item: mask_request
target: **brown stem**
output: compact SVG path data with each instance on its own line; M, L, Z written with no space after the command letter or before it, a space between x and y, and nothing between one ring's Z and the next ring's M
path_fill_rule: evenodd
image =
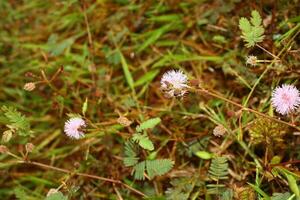
M110 182L115 184L119 184L124 186L130 190L144 197L148 197L145 194L139 191L124 183L119 180L111 179L94 175L83 173L70 171L70 170L60 168L45 164L33 161L26 161L20 160L22 161L18 161L18 163L34 165L40 167L49 169L57 171L64 173L71 174L75 175L80 176L86 177L103 181Z
M297 127L293 124L280 120L265 114L253 109L244 107L244 106L229 99L221 95L211 91L209 91L205 89L201 88L202 89L196 89L197 92L199 92L207 94L214 97L225 101L233 105L242 109L243 110L248 111L263 117L279 123L284 124L288 126L292 127L300 131L300 128Z

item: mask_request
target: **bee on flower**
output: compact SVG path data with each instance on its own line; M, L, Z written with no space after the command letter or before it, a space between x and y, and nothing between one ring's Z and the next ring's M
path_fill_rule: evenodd
M65 122L64 129L65 134L69 137L71 138L78 139L82 138L84 136L84 132L81 129L86 127L86 123L85 122L82 118L78 117L74 117Z
M299 91L295 86L286 84L283 84L283 85L276 88L275 89L272 94L271 103L277 112L283 115L285 115L289 114L293 112L299 107L300 103L300 95Z
M181 97L185 94L187 93L187 89L188 87L187 83L188 81L188 77L180 70L170 70L163 74L162 78L161 79L161 90L165 93L166 97L170 98L175 97Z

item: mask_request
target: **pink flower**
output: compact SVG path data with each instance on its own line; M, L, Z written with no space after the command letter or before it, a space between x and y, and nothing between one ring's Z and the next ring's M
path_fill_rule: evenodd
M69 136L71 138L78 139L82 138L84 135L83 131L80 129L86 127L86 124L84 120L79 117L74 117L76 118L72 118L65 122L64 131L68 137Z
M275 89L272 94L272 98L271 99L272 105L278 113L283 114L281 115L286 115L296 110L300 104L300 95L299 90L294 86L285 84L280 87L275 88Z
M165 92L166 97L181 97L185 94L186 94L188 86L187 84L188 80L188 77L180 70L171 70L164 73L164 74L161 79L161 89L164 93Z

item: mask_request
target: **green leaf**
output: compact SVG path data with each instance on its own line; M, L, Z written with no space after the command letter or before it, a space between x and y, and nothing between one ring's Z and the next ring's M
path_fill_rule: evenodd
M223 179L228 179L228 161L226 157L217 157L213 159L212 160L209 170L209 177L214 180L217 181Z
M289 200L289 199L291 196L292 195L288 192L284 192L286 193L273 193L272 198L271 196L271 200Z
M86 110L87 112L88 104L88 100L86 97L84 104L83 102L82 111L83 116L85 116Z
M126 61L126 60L120 50L118 50L120 56L121 62L121 63L125 77L127 82L129 86L132 91L136 91L134 89L134 83L131 73L129 69L129 67Z
M153 118L146 121L142 123L138 126L136 127L136 131L139 132L141 132L146 129L151 129L155 127L155 126L161 122L161 120L158 116L157 118Z
M45 200L68 200L66 196L65 196L60 192L59 191L57 192L52 194L45 198Z
M300 197L300 193L297 183L296 178L295 180L294 176L284 172L285 175L288 181L289 185L289 186L291 190L296 196L297 197L299 198Z
M204 182L203 183L196 172L193 176L186 176L178 178L173 178L169 181L172 186L165 191L166 197L167 200L191 200L200 199L202 198L198 197L198 192L203 188Z
M213 156L214 155L206 151L198 151L194 154L197 156L202 159L208 160L212 158Z
M74 42L74 38L70 38L66 39L61 42L57 42L58 37L57 34L52 34L49 38L47 44L47 51L53 56L58 56L62 54L67 48L71 47L71 46Z
M254 10L251 12L251 16L252 16L250 20L252 21L250 22L254 25L252 26L257 26L257 27L261 26L262 20L260 14L259 15L258 11Z
M133 166L138 163L139 158L137 157L136 148L135 148L133 143L129 141L128 140L125 144L125 156L123 160L124 165L128 167L131 166Z
M264 197L265 200L271 200L270 196L268 195L262 190L257 186L250 183L248 183L253 189L263 197Z
M146 161L146 165L147 173L150 179L155 178L153 177L158 176L163 175L170 171L173 167L174 163L172 160L168 159L158 159L156 160L148 160Z
M139 86L146 84L150 82L156 77L159 72L159 70L152 70L150 71L145 74L140 78L136 81L134 86L136 87Z
M247 19L243 17L239 20L239 28L244 32L250 32L251 30L251 25L248 19Z
M244 18L245 17L240 18L239 23L239 28L241 29L242 33L242 37L246 43L246 45L245 46L249 48L250 47L254 46L256 43L261 42L262 42L265 36L263 35L264 33L264 29L261 23L262 23L262 20L260 14L256 11L252 11L250 21L252 22L250 23L248 19Z
M14 189L14 193L17 199L22 200L28 200L29 198L25 191L21 188L18 187Z
M154 146L152 142L146 134L140 135L142 134L137 133L135 135L134 133L132 140L133 138L133 141L137 142L143 149L150 150L150 151L154 150Z
M140 52L147 48L148 46L152 44L156 41L165 33L169 31L173 24L169 24L165 25L155 30L148 33L146 34L150 36L145 40L145 42L141 44L137 50L137 52Z
M134 175L134 179L140 180L144 180L145 176L144 178L145 166L145 161L143 161L134 166L133 171Z
M10 124L8 125L13 129L15 129L18 135L23 136L28 136L31 134L30 129L30 124L26 117L19 112L14 108L12 107L2 106L1 110L4 112L4 116L6 117Z
M222 193L221 200L233 200L234 193L232 189L227 189Z

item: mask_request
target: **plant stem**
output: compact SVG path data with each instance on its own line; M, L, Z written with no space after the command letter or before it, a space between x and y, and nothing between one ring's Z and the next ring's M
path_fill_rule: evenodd
M270 55L276 59L279 59L279 57L273 54L272 53L261 46L257 44L255 45L258 47L269 54Z
M124 183L119 180L111 179L94 175L83 173L70 171L70 170L60 168L45 164L33 161L31 161L19 160L17 163L34 165L40 167L49 169L57 171L68 174L72 174L74 175L86 177L103 181L110 182L115 184L119 184L124 186L135 193L140 195L144 197L146 197L148 196L139 191Z
M263 117L279 123L284 124L288 126L292 127L300 131L300 128L296 127L295 125L270 116L253 109L249 108L248 108L225 97L221 95L211 91L209 91L205 89L201 88L202 89L196 89L196 92L199 92L207 94L214 97L225 101L235 106L240 108L245 111L248 111Z
M300 32L300 29L288 42L288 44L281 50L277 56L274 57L277 59L273 59L271 63L268 65L264 71L259 77L254 84L249 94L248 95L246 100L243 105L246 107L255 89L260 82L261 80L268 71L272 66L274 63L279 62L277 61L281 58L280 57L284 51L288 49L287 47L289 46L294 39ZM298 24L295 28L296 31L300 26L300 24ZM261 48L263 48L258 45L257 46Z

